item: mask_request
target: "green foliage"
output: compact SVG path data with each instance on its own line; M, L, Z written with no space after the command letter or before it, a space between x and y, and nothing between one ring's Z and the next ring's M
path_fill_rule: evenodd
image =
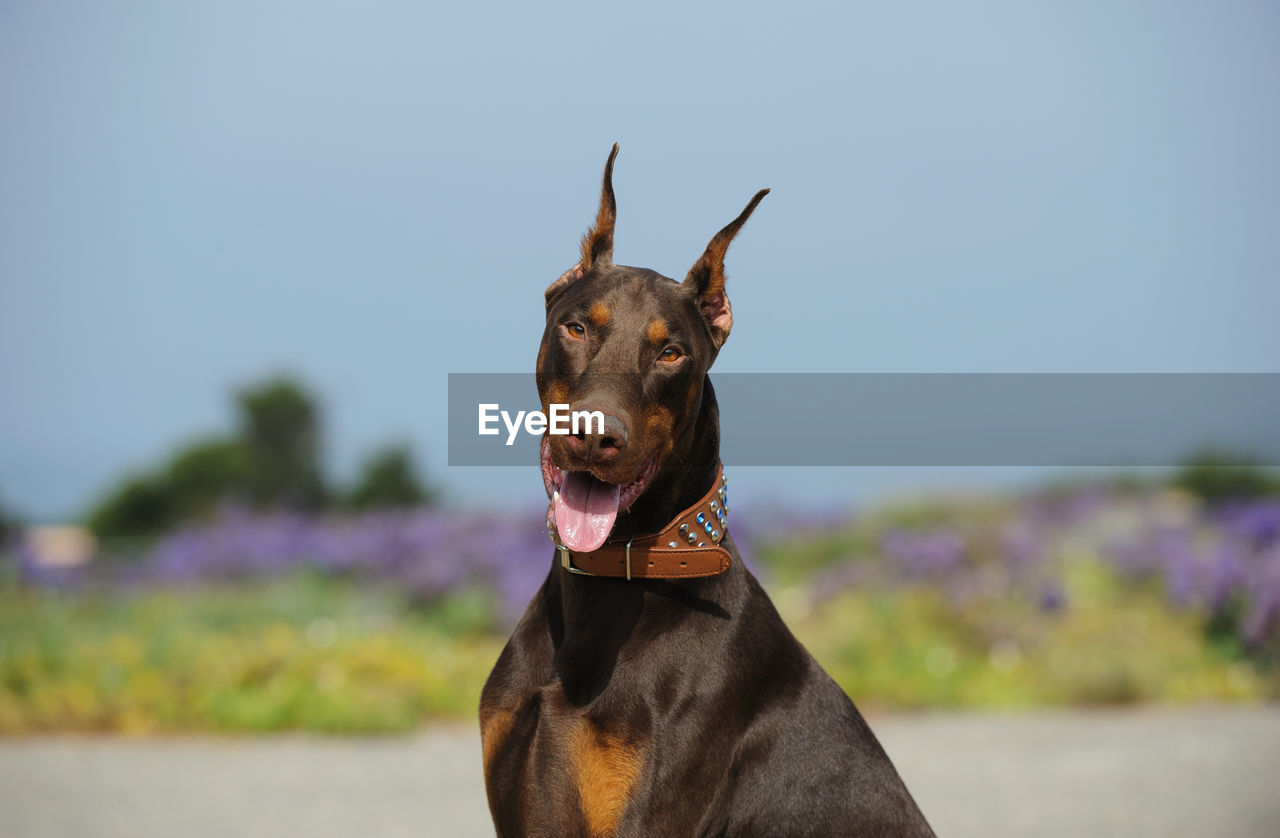
M1207 450L1189 459L1173 478L1173 483L1212 504L1228 501L1249 499L1271 495L1280 494L1280 473L1275 469L1261 466L1249 458L1219 451Z
M91 530L100 537L141 537L157 533L170 526L177 519L176 510L162 474L140 474L129 478L105 498L89 513L87 523Z
M246 450L248 462L247 487L251 499L260 506L283 505L305 509L319 508L326 499L327 493L321 470L319 453L320 443L319 411L310 395L297 383L286 378L278 378L239 392L237 397L241 415L240 438Z
M936 588L851 591L812 610L801 607L786 615L796 633L838 682L865 707L899 709L951 707L999 707L1261 700L1277 696L1277 678L1206 643L1197 615L1170 610L1155 593L1125 588L1102 564L1085 559L1074 572L1078 577L1071 589L1072 607L1055 613L1021 607L1011 601L951 602Z
M471 716L478 704L480 688L503 643L493 634L490 601L480 594L459 595L429 611L414 610L392 592L353 589L303 576L260 588L220 588L181 593L158 591L132 596L105 594L70 596L0 587L0 735L44 731L116 731L132 733L189 730L255 731L297 729L352 733L410 729L431 716Z
M242 390L237 396L240 417L237 436L207 438L185 446L158 468L133 475L99 501L87 516L90 528L100 537L143 537L157 535L181 521L205 516L220 503L228 500L249 503L260 508L282 506L316 511L329 500L320 460L320 419L315 399L300 385L284 377ZM366 505L415 502L430 496L414 474L407 449L393 449L374 461L357 493Z
M34 591L0 583L0 735L46 731L110 731L137 733L193 730L232 731L307 730L344 733L409 730L431 717L473 718L481 687L503 644L490 595L475 590L454 594L423 610L390 589L362 588L303 574L255 587L209 587L136 593ZM1257 701L1278 696L1276 675L1206 641L1195 614L1169 609L1155 592L1118 579L1110 569L1086 555L1071 560L1068 609L1048 613L1011 599L956 602L932 587L861 588L815 604L805 587L776 589L774 597L788 622L829 672L865 708L1006 707L1147 702Z
M0 550L17 534L19 523L15 515L0 502Z
M393 445L378 451L365 462L361 473L347 500L349 506L358 509L385 507L402 507L434 502L437 498L434 489L426 488L417 474L410 449L405 445Z
M166 483L178 515L182 517L192 517L202 515L224 500L237 497L244 491L249 473L250 455L242 441L234 439L213 438L190 445L180 450L173 458L167 469Z
M249 458L244 447L238 440L214 438L194 443L178 451L167 465L151 472L135 475L101 501L88 516L88 526L100 537L147 537L163 531L178 521L205 516L221 501L242 496L245 492Z
M101 538L154 537L182 521L203 517L227 499L263 508L281 506L310 511L326 508L336 498L325 482L321 461L321 412L313 396L297 382L281 376L247 388L237 394L238 430L234 437L212 437L185 446L158 468L133 475L101 499L87 515L89 527ZM435 502L438 492L419 477L407 444L386 447L368 459L353 489L340 497L347 505L357 508L404 506Z

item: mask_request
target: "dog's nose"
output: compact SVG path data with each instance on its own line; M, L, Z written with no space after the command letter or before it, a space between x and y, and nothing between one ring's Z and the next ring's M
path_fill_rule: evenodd
M598 422L584 422L585 427L580 427L578 432L569 434L566 441L571 453L591 464L606 464L617 458L626 447L628 435L626 425L620 417L611 413L600 411L604 417L603 426ZM591 410L591 408L577 408L581 410Z

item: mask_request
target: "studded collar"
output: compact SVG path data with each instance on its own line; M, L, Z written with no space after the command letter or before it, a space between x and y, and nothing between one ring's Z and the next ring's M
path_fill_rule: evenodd
M609 541L596 550L588 553L575 552L560 544L556 544L562 567L570 573L601 577L678 579L708 577L724 573L731 565L731 554L721 543L727 528L727 482L722 465L718 464L716 478L710 490L698 502L679 513L658 533L634 537L625 542Z

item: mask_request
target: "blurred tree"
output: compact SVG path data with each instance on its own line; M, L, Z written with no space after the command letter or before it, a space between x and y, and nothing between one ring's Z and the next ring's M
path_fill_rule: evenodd
M284 505L305 509L317 509L325 503L327 494L319 462L319 429L318 410L311 396L297 383L287 378L278 378L239 392L238 399L241 415L240 437L247 457L247 487L250 498L258 505Z
M249 457L243 442L235 439L215 437L191 444L178 452L167 467L165 480L176 514L182 518L194 517L207 513L223 501L244 499L247 492L249 469Z
M0 503L0 548L2 548L10 542L17 534L20 524L17 518L10 510Z
M88 526L98 537L130 537L151 535L171 526L176 517L168 487L161 475L145 474L131 476L120 486L114 490L92 510L88 517Z
M98 537L138 537L158 533L183 520L207 515L222 501L244 497L247 492L247 459L243 445L237 439L213 438L194 443L178 451L166 466L149 473L135 475L109 494L89 514L88 525Z
M224 500L241 500L259 506L285 505L305 509L317 509L327 498L319 464L318 410L309 394L298 384L282 377L239 392L240 426L237 437L215 437L198 441L179 450L165 466L151 472L134 476L108 494L88 515L90 528L100 537L154 535L185 519L206 515Z
M399 507L435 503L438 492L424 484L417 474L409 445L391 445L378 451L366 460L356 484L348 495L347 502L352 508Z
M1172 483L1198 496L1208 503L1214 504L1226 501L1248 499L1280 493L1280 474L1276 469L1260 466L1256 461L1244 456L1215 450L1206 450L1188 459L1173 477Z
M204 438L181 449L161 468L132 476L102 499L87 517L90 528L100 537L128 537L156 535L184 520L206 515L227 499L260 507L285 506L307 510L323 509L331 500L320 464L320 411L314 399L299 383L287 378L276 378L240 391L237 395L240 416L237 436ZM355 486L343 499L352 508L369 508L434 503L438 492L419 477L408 445L392 445L378 451L366 461Z

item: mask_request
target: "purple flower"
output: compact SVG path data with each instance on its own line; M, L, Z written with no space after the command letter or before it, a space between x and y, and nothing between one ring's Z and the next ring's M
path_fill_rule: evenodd
M890 530L881 537L881 549L890 560L897 562L908 578L936 577L958 569L965 555L965 542L960 534L952 530L940 528L926 531L904 530Z
M1043 611L1052 613L1060 611L1067 605L1066 594L1060 583L1052 582L1042 586L1038 594L1037 605Z
M1268 499L1232 505L1222 510L1220 514L1221 526L1232 536L1242 540L1257 550L1264 550L1280 541L1280 500Z

